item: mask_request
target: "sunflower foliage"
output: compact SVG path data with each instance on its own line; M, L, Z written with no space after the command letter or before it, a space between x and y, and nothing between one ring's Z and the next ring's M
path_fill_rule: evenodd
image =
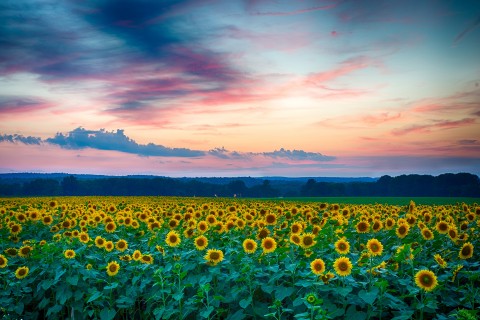
M0 200L0 318L49 319L238 319L397 319L469 319L477 316L480 299L479 247L480 207L477 203L453 203L449 205L385 204L349 204L291 200L269 200L209 198L145 197L70 197L53 199L39 198L12 198Z

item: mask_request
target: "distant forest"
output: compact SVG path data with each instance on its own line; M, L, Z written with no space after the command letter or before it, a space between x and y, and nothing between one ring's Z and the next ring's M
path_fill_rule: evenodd
M242 178L175 178L148 176L122 177L94 176L60 174L56 175L26 174L9 174L0 175L0 197L48 196L166 196L239 197L271 198L276 197L364 196L395 196L418 197L480 197L480 181L478 176L467 173L452 174L448 173L437 176L411 174L393 177L389 176L383 176L378 179L364 178L357 179L337 178L337 180L329 178Z

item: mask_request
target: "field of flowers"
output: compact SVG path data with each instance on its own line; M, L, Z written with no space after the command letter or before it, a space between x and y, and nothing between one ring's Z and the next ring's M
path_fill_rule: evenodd
M141 197L68 197L52 199L42 198L0 199L0 318L7 319L242 319L343 319L475 319L480 305L480 271L479 246L480 208L479 204L417 205L413 202L404 206L375 204L371 205L269 200Z

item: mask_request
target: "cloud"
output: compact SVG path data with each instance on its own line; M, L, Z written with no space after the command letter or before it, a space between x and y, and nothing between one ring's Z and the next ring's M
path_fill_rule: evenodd
M470 25L457 35L454 40L454 44L458 44L468 33L470 33L479 26L480 26L480 15L478 18L470 23Z
M263 155L269 157L276 158L280 158L292 160L301 160L322 161L330 161L336 159L330 156L326 156L320 153L311 152L307 152L302 150L286 150L282 147L280 150L276 150L272 152L264 152Z
M332 9L336 7L338 5L336 3L329 5L312 7L294 10L292 11L272 11L264 12L254 11L250 11L249 14L259 16L287 16L296 15L314 12L316 11L320 11Z
M25 96L16 96L4 95L0 97L0 113L4 114L21 113L26 113L42 109L46 109L51 107L54 105L42 99L37 97Z
M459 120L447 120L437 121L433 123L427 124L419 124L403 127L404 128L394 129L391 133L398 136L402 135L419 132L424 133L429 132L436 129L442 130L443 129L449 129L461 127L470 125L475 123L475 119L471 118L466 118Z
M0 135L0 142L9 142L14 143L18 142L23 143L29 145L39 145L42 143L42 139L38 137L34 137L30 136L26 137L22 135L15 134L11 135L3 134L5 135Z
M110 132L103 130L87 130L80 127L71 131L67 134L57 133L55 137L46 139L45 142L58 145L63 148L68 149L76 149L91 148L101 150L111 150L135 154L143 156L183 157L194 157L204 155L205 152L183 148L169 148L164 146L151 143L144 145L139 144L125 135L123 130L119 130Z
M333 161L335 157L325 155L315 152L309 152L302 150L290 150L282 148L271 152L247 152L229 151L223 147L219 148L215 148L208 151L195 150L184 148L172 148L152 143L144 144L138 144L137 142L125 135L124 130L118 129L115 131L107 131L103 129L97 130L89 130L79 127L65 134L58 133L53 137L42 140L40 137L26 137L17 134L13 135L0 135L0 142L18 142L26 144L34 144L38 145L45 144L55 145L67 150L77 150L89 148L91 149L109 151L116 151L143 156L164 157L203 158L209 156L217 159L228 160L251 161L255 159L261 158L273 160L284 160L300 162L318 162Z

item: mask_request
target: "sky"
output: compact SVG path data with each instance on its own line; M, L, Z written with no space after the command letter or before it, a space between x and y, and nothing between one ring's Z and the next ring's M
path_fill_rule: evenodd
M313 0L182 0L1 0L0 5L0 172L55 172L117 175L147 174L176 177L238 176L335 177L370 177L467 172L480 175L480 3L476 0L449 1Z

